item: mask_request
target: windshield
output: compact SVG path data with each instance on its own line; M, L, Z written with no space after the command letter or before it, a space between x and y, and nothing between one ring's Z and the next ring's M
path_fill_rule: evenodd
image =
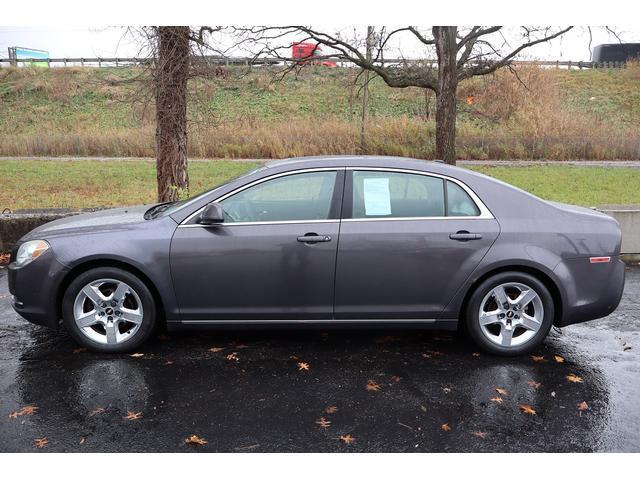
M205 196L225 185L229 183L253 174L266 168L265 166L261 166L250 171L230 179L221 184L215 186L188 199L174 202L162 203L150 208L145 214L145 218L150 219L167 216L172 214L181 209L196 202Z

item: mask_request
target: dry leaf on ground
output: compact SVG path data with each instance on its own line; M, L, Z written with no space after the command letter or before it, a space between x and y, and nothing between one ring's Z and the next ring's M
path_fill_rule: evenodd
M89 413L89 417L92 417L101 413L105 412L105 408L101 407L98 407Z
M339 437L339 440L344 443L348 445L354 442L355 440L356 439L349 434L346 435L343 435Z
M39 448L43 448L45 445L49 443L48 438L46 437L41 437L43 438L38 438L34 440L34 443L35 447Z
M584 402L579 403L577 407L579 411L584 411L588 409L589 407L585 400Z
M539 382L533 381L535 380L531 380L527 382L529 386L534 387L532 388L538 389L541 385L541 383Z
M554 355L554 360L558 363L563 363L565 360L562 356L556 355Z
M448 423L445 423L441 425L441 429L446 432L451 430L451 428Z
M139 358L144 356L144 353L134 353L129 355L131 356L129 357L135 358Z
M492 397L494 398L490 398L490 402L491 401L497 404L503 404L503 398L501 397Z
M583 383L583 379L581 377L574 374L569 374L571 375L567 375L566 378L569 382L576 383Z
M238 362L239 361L239 357L237 354L237 352L233 352L224 357L229 361L234 361Z
M304 362L298 362L297 364L299 372L304 370L307 371L310 369L310 365L308 363Z
M331 421L328 420L323 417L322 417L315 422L315 423L319 425L322 428L327 428L331 425Z
M544 362L546 357L542 356L531 355L531 359L536 362Z
M480 431L475 431L477 432L473 432L473 435L479 438L480 438L484 439L488 433Z
M503 396L507 396L508 394L507 390L503 388L498 387L494 390L499 394Z
M381 387L380 386L378 383L373 380L368 380L368 381L365 388L366 388L367 391L379 391Z
M192 445L204 445L208 443L204 438L199 437L196 435L192 435L186 439L183 441L187 444Z
M324 411L326 412L324 413L331 414L335 413L338 411L338 407L336 406L328 406L330 407L326 407Z
M213 347L208 350L211 352L216 353L221 351L224 350L224 347Z
M12 419L14 419L20 416L27 415L31 415L35 413L38 409L38 407L37 406L29 405L9 414L8 417Z
M136 420L142 418L142 412L136 412L128 411L126 416L122 418L124 418L126 420L131 420L129 421Z
M534 408L527 404L522 404L518 406L520 407L519 408L522 413L532 415L536 415L536 412Z

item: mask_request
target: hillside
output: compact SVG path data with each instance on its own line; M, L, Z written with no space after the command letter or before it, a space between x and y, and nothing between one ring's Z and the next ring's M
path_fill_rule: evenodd
M517 76L508 71L464 82L459 89L458 153L460 158L637 159L640 153L640 65L621 70L570 71L530 67L518 69ZM190 82L190 156L197 157L276 158L297 155L359 153L360 103L358 86L354 86L355 72L350 69L309 68L296 75L292 74L274 82L275 73L258 68L250 72L233 68L226 78L201 79ZM140 71L133 68L121 69L26 68L22 69L0 69L0 155L154 156L154 112ZM416 88L391 89L378 79L372 81L367 153L405 155L433 159L434 145L434 97Z

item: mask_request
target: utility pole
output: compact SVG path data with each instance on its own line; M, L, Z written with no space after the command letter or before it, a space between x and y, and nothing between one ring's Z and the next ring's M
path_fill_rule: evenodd
M369 85L370 73L369 69L365 69L364 74L363 100L362 103L361 127L360 144L361 152L366 154L366 126L368 115ZM367 26L366 49L366 59L369 64L372 59L373 40L374 30L373 26Z

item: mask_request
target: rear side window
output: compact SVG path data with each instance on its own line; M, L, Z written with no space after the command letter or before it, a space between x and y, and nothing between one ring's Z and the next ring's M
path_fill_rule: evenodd
M447 181L447 216L476 216L480 215L480 211L475 203L463 188L451 181Z
M353 218L400 218L423 217L441 217L445 215L444 198L444 181L439 178L416 174L397 172L375 171L353 171Z

